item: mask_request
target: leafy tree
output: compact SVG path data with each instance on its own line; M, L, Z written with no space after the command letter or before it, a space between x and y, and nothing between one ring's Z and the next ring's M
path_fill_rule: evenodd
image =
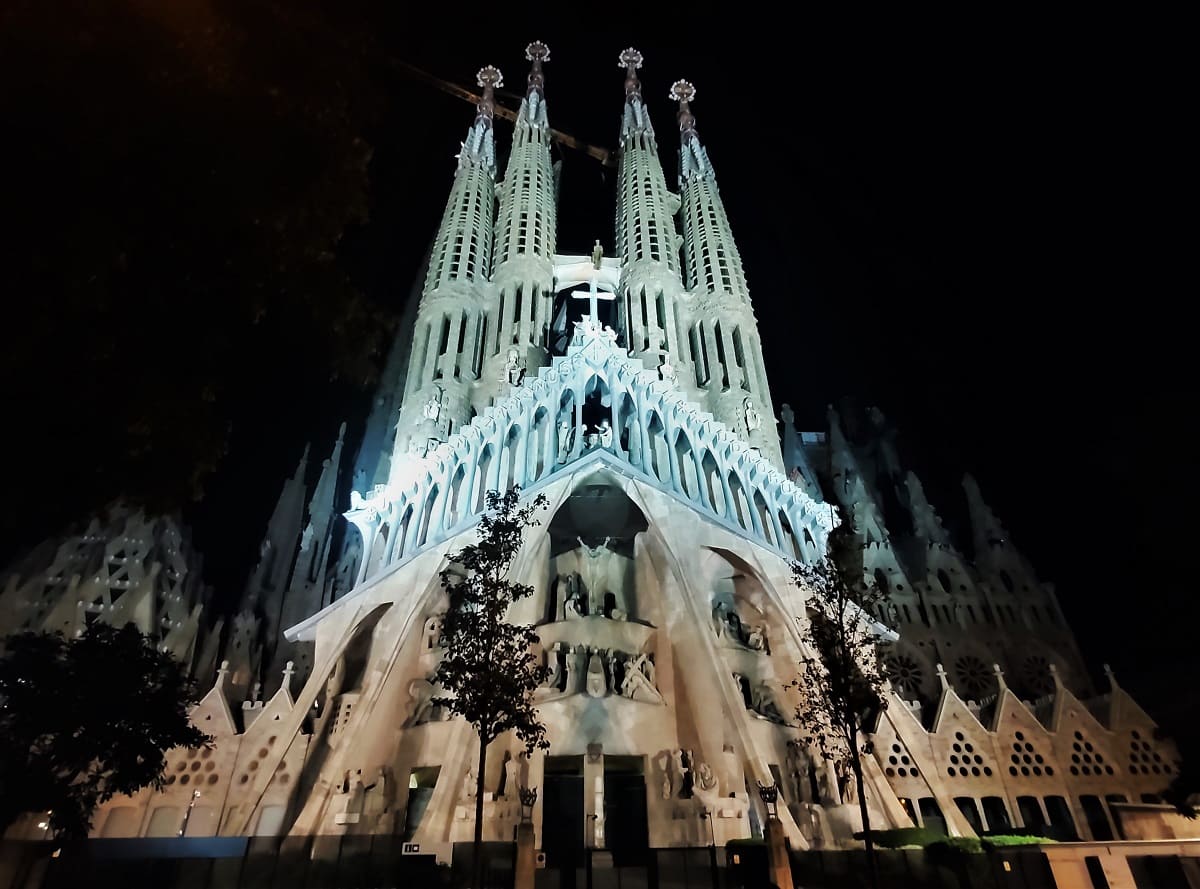
M197 748L211 739L189 722L188 709L198 698L183 666L130 623L119 629L97 621L77 638L66 640L61 634L23 633L6 638L0 664L0 835L24 812L49 812L49 828L54 835L69 838L86 837L95 808L116 794L131 794L146 786L162 787L166 751L178 747Z
M450 600L443 627L444 656L437 669L437 682L449 695L434 700L466 719L476 729L480 741L477 767L474 848L474 884L482 886L482 841L484 782L488 744L510 730L525 744L527 752L550 747L532 699L533 692L545 679L547 670L533 653L539 639L532 626L511 624L505 619L512 604L533 594L532 587L508 579L510 566L522 547L525 529L539 524L533 514L547 505L544 494L521 506L519 485L502 494L490 490L486 496L487 510L479 525L479 541L449 556L450 565L440 573L441 583Z
M871 616L883 594L861 582L861 548L849 523L844 522L830 534L828 553L818 565L792 564L795 582L808 592L809 621L803 637L808 649L793 684L803 694L804 702L795 713L802 730L806 732L805 743L818 750L826 760L849 764L855 785L872 885L878 887L878 882L860 757L871 752L861 733L871 717L887 705L883 697L884 678L877 656L878 626Z

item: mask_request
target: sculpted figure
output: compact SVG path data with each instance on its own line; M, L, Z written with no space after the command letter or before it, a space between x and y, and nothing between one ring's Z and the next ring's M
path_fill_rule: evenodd
M592 649L588 661L586 681L586 691L588 695L595 698L604 697L608 691L607 677L600 653L597 649Z
M568 418L563 418L558 424L558 441L557 462L564 463L570 458L574 443L574 427Z
M436 423L440 416L441 410L441 393L440 389L435 389L423 406L423 414L426 419Z
M412 680L409 685L409 692L414 701L413 712L409 722L411 726L430 721L433 716L434 705L432 700L436 692L434 684L424 677Z
M745 424L748 432L753 432L761 427L762 423L761 417L755 409L751 397L746 397L744 401Z

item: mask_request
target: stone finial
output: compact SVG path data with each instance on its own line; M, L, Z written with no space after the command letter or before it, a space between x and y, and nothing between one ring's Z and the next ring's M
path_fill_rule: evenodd
M993 664L993 670L999 690L1003 690L1008 687L1004 678L1004 674L999 664Z
M687 136L695 135L695 119L690 110L690 102L695 98L696 90L693 84L686 80L680 79L673 84L670 90L670 98L679 103L679 111L677 117L681 133Z
M525 52L525 58L532 63L530 72L527 78L527 90L542 92L544 88L544 75L542 67L543 63L550 60L550 50L547 44L541 41L534 41L527 45Z
M479 70L476 77L477 83L484 91L478 105L478 113L477 118L491 121L493 117L494 105L494 89L503 86L503 76L500 70L494 66L488 65Z
M216 687L223 687L230 670L230 664L229 660L223 660L217 672Z
M295 666L294 661L289 660L286 663L283 673L283 686L290 691L290 683L295 671Z
M949 679L943 664L939 663L936 666L936 670L937 676L943 690L946 691L952 690Z
M625 89L627 97L641 94L641 85L636 72L642 67L644 57L639 51L631 47L621 52L619 59L619 66L626 69Z
M1108 663L1104 663L1102 666L1103 671L1110 684L1110 689L1114 691L1119 687L1114 671Z
M250 698L251 701L257 702L261 700L262 688L262 684L260 681L256 681L253 686Z
M337 439L337 443L344 443L344 437L346 432L347 426L346 421L342 421L340 425Z
M1048 666L1049 671L1052 682L1057 690L1061 690L1063 686L1063 683L1057 667L1052 661Z

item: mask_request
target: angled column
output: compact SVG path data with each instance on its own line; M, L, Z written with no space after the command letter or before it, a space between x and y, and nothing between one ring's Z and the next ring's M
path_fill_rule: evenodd
M514 127L511 152L500 191L494 256L495 270L487 311L483 381L479 387L477 410L507 393L524 371L531 374L548 362L547 330L552 318L554 291L553 259L556 242L556 194L550 154L550 137L544 89L543 62L550 60L549 47L537 40L526 47L526 58L532 62L525 94Z
M492 239L495 199L495 154L493 128L494 88L503 84L500 70L488 65L478 73L477 81L484 91L475 118L460 152L454 180L433 248L419 308L391 466L391 479L402 473L404 461L396 458L407 453L425 453L431 443L441 442L471 418L471 386L479 376L482 353L482 321L493 248Z
M686 309L688 345L695 385L702 394L701 403L731 429L736 429L754 447L780 467L783 463L762 353L761 342L740 257L719 192L714 171L698 135L689 106L697 91L688 81L680 80L672 86L671 97L679 102L681 214L685 278L690 297Z
M616 221L617 252L621 262L621 280L619 298L619 333L630 354L643 359L648 367L660 367L667 358L684 384L690 369L676 306L683 295L679 255L679 240L674 221L680 199L668 190L657 152L656 139L643 98L637 72L644 57L632 47L621 53L620 64L626 69L625 100L620 139L618 201Z

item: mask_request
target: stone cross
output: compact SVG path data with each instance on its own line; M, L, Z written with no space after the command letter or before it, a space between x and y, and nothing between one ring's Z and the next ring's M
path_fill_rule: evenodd
M592 276L589 283L589 289L586 295L578 292L572 294L572 297L578 299L587 299L589 303L589 317L595 324L599 325L598 310L598 300L610 301L615 300L615 295L610 293L598 291L597 286L597 280L596 276Z

